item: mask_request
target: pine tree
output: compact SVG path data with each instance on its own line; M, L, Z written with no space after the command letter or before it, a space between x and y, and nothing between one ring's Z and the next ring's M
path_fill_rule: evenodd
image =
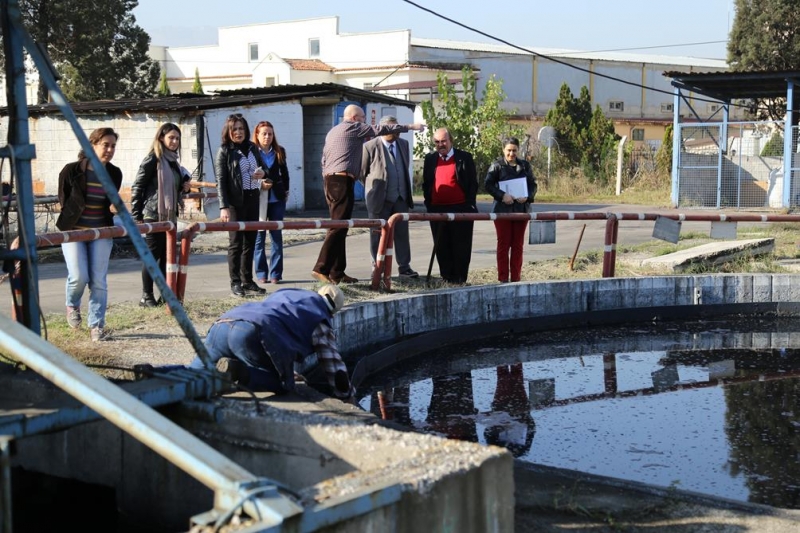
M162 70L160 79L158 87L156 93L161 96L167 96L171 95L171 90L170 90L166 75L166 71Z
M202 85L199 74L199 70L196 66L194 80L191 92L194 94L204 94L203 86Z
M561 87L556 103L546 114L544 124L553 127L556 131L559 152L556 158L556 165L580 166L587 177L591 180L607 181L611 171L611 165L615 160L617 136L615 133L612 121L605 116L598 105L592 113L590 96L587 87L582 87L578 98L574 97L568 85L564 83Z
M134 0L106 0L99 9L96 0L18 0L25 26L37 43L47 51L53 64L62 76L60 85L67 98L74 101L88 101L100 99L134 98L151 96L158 80L159 65L147 55L151 38L137 24L132 11L139 3ZM49 95L41 80L38 91L38 103L46 103Z
M779 71L800 69L800 13L796 1L778 0L736 0L735 5L736 12L728 43L728 62L733 71ZM785 108L785 98L774 100L756 100L760 118L782 118Z

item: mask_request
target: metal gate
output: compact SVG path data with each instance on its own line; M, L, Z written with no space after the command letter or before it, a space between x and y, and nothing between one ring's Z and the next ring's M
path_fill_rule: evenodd
M728 124L716 123L681 124L677 133L681 141L678 163L678 206L684 208L779 208L784 206L783 122L742 122ZM792 187L791 201L794 206L800 201L800 188ZM793 128L793 146L796 146L797 128ZM792 168L791 178L797 175L796 169Z

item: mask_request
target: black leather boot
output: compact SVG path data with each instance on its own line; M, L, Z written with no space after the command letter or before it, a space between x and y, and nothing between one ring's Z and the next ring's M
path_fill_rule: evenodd
M139 303L140 307L157 307L158 303L154 297L153 293L143 293L142 297Z

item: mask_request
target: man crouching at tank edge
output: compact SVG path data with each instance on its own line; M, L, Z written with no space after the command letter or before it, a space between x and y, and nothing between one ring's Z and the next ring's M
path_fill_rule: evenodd
M291 392L295 389L294 363L303 361L308 355L315 353L336 398L352 401L354 394L345 365L338 351L335 333L331 324L331 317L344 306L344 295L336 285L326 284L316 292L304 289L287 288L276 291L262 301L245 303L226 312L212 325L204 341L212 361L220 371L229 373L234 381L254 391L265 391L280 394ZM202 360L196 356L188 368L203 369Z

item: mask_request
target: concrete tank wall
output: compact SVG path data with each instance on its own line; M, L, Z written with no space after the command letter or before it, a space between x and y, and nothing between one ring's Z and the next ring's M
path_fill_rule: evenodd
M369 496L388 487L399 486L401 494L395 502L373 508L366 514L337 524L329 530L344 531L513 531L513 459L506 450L409 432L379 424L372 415L301 388L308 397L269 402L263 413L257 413L249 396L210 402L192 402L165 412L173 419L256 474L276 479L301 494L308 509L353 496ZM669 313L684 317L707 310L737 307L749 311L797 309L800 301L800 275L743 274L737 275L680 276L491 285L410 295L390 295L378 300L349 305L336 315L340 344L350 365L361 360L356 372L369 372L387 364L387 359L370 365L374 351L406 339L404 357L414 354L414 342L420 350L433 348L432 343L445 343L501 334L509 329L549 329L580 324L648 320ZM13 466L113 487L120 507L128 515L163 525L188 526L187 517L211 507L210 491L108 423L99 422L48 435L19 440ZM439 338L425 336L444 331Z

